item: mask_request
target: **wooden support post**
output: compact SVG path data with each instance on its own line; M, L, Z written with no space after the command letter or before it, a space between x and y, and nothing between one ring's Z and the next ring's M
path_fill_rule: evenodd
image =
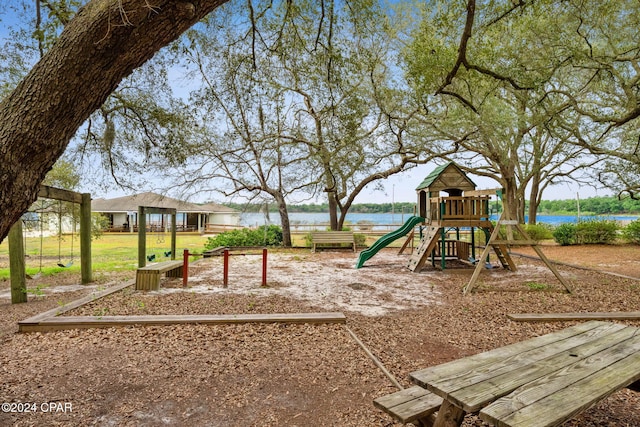
M262 281L261 286L266 288L267 284L267 249L265 248L263 249L262 268Z
M226 288L228 285L228 279L229 259L229 250L225 249L223 253L223 286Z
M12 304L19 303L23 303L27 302L26 282L25 264L25 260L22 225L22 221L20 218L11 228L8 236L9 240L10 273L11 285L11 300Z
M465 414L464 410L452 404L448 400L444 399L444 400L440 408L439 408L436 420L433 425L435 427L456 427L460 426L464 418Z
M477 262L475 250L475 228L473 227L471 227L471 255L474 261Z
M484 265L485 260L488 256L491 247L489 243L497 237L499 233L499 224L495 227L491 235L487 241L486 245L477 263L471 278L467 285L463 289L463 294L465 295L471 292L475 284Z
M445 271L446 267L446 234L444 226L440 231L441 233L441 251L440 249L441 257L441 270Z
M91 195L88 193L82 193L82 202L80 205L80 243L81 275L81 280L82 284L86 284L92 282L92 269L91 246L91 232L92 228L91 219Z
M171 215L172 226L171 227L171 260L176 260L176 243L177 223L176 225L177 215L175 209Z
M183 287L187 287L188 279L188 275L189 255L189 251L188 249L184 249L183 254Z
M143 206L139 206L138 211L138 267L141 268L146 266L146 224L145 211Z

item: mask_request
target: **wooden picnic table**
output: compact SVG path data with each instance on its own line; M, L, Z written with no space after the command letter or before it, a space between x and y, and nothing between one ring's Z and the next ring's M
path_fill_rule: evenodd
M623 387L636 388L640 379L640 329L610 322L590 321L563 330L411 373L410 377L417 384L444 398L433 426L460 426L465 413L480 412L480 418L496 426L557 426Z

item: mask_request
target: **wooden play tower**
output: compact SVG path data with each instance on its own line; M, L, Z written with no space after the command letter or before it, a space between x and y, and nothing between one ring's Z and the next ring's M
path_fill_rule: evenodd
M499 195L501 190L477 190L475 185L455 163L450 162L435 169L417 188L419 216L425 218L425 225L418 248L413 252L407 266L412 272L419 272L430 258L435 268L437 257L440 261L440 268L444 270L447 258L455 258L473 263L477 266L471 279L464 289L465 294L472 291L480 272L488 258L491 249L505 270L516 271L516 266L509 253L509 246L531 246L542 260L564 286L567 292L571 292L569 285L561 276L550 261L544 256L537 243L531 239L517 221L500 218L494 226L490 219L489 204L491 195ZM479 259L475 257L475 228L483 229L486 238L485 247ZM460 228L470 229L470 241L460 240ZM500 229L506 229L506 240L500 237ZM448 237L455 231L455 238ZM440 194L446 193L447 197Z
M440 268L444 270L447 257L454 257L462 260L475 262L475 229L480 228L489 236L493 231L493 225L490 221L489 204L491 195L495 195L497 190L484 190L476 191L476 185L455 163L451 162L437 167L417 188L419 215L425 218L425 225L418 248L413 252L407 266L412 272L419 272L431 257L434 267L436 258L440 258ZM493 245L494 252L504 268L514 270L515 266L505 245ZM460 240L460 228L470 228L471 241ZM450 232L455 232L455 239L449 239Z

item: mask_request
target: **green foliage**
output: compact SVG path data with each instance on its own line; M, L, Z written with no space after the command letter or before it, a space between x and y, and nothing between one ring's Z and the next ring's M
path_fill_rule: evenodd
M249 246L277 246L282 245L283 238L281 227L273 225L265 226L264 225L254 229L245 228L222 233L212 238L208 238L205 244L205 249L211 249L222 246L226 247Z
M563 246L571 245L576 243L576 225L571 223L564 223L555 228L552 234L555 241L559 244Z
M103 234L104 230L108 228L109 224L109 218L102 214L97 212L92 212L91 217L91 232L92 240L99 239Z
M537 282L528 282L524 284L531 290L534 291L540 291L548 289L550 286L546 284Z
M640 213L640 200L634 200L630 198L626 198L620 199L616 197L611 196L607 197L593 197L580 200L580 210L582 214L602 215L615 214ZM538 211L541 213L558 213L577 214L577 201L572 199L566 200L547 200L540 203Z
M553 228L548 224L540 223L538 224L527 224L524 226L525 230L531 239L540 242L538 241L544 240L553 239Z
M593 221L584 221L577 224L576 229L576 235L577 243L582 244L611 244L615 242L618 236L617 232L619 228L618 224L614 221L610 220L595 220Z
M640 244L640 219L633 221L629 224L623 229L623 237L629 242L635 244Z
M366 240L366 235L359 233L354 233L354 239L356 246L363 247L361 246L365 246Z
M56 162L51 170L47 174L43 182L43 184L68 190L74 190L80 185L80 175L74 163L68 160L61 158Z
M556 227L553 233L554 240L561 245L586 244L611 244L615 242L618 236L619 225L614 221L608 220L595 220L593 221L584 221L577 224L566 223Z
M313 243L313 239L312 234L311 232L307 232L304 237L306 247L312 247Z

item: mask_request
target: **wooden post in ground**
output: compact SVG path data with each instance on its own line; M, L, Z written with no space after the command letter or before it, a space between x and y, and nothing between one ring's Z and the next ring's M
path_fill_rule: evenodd
M25 258L23 240L22 221L20 218L11 228L8 236L9 240L10 273L11 289L11 298L12 304L27 302L26 282L25 263Z
M146 267L146 222L145 211L143 206L139 206L138 209L138 268Z
M188 249L184 249L183 254L183 287L187 288L188 282L188 278L189 272L188 274L189 262L189 251Z
M91 197L90 193L83 193L82 198L80 217L80 226L81 276L82 285L92 282L92 270L91 247L91 231L92 227L91 220Z
M171 214L171 223L172 221L171 230L171 260L176 260L176 242L177 226L176 222L177 218L177 212L174 210Z
M228 249L224 249L223 256L223 287L226 288L228 287L228 280L229 260L229 251Z
M263 248L262 265L262 279L261 286L266 288L267 284L267 253L268 253L266 248Z

